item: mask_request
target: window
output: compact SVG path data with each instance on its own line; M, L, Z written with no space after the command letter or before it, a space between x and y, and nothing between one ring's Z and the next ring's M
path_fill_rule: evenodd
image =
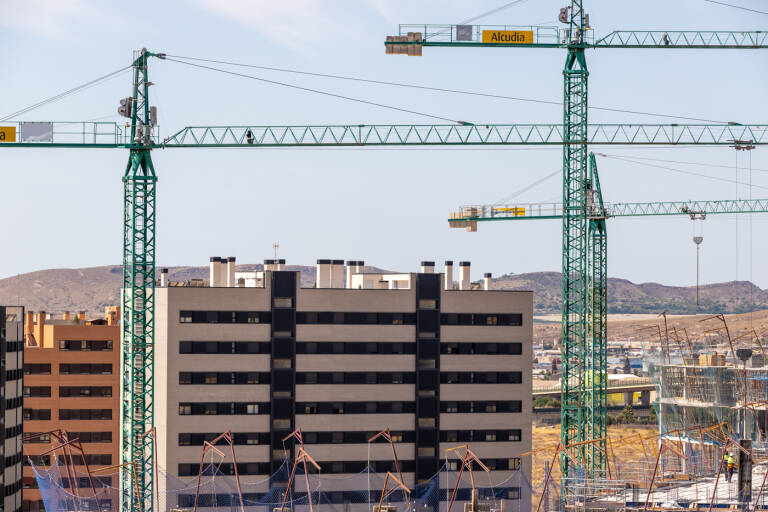
M391 405L391 412L394 413L402 413L403 411L403 402L392 402Z
M458 442L458 432L456 431L447 431L445 434L446 442Z
M59 409L59 420L112 420L112 409Z
M435 428L436 423L435 422L435 418L418 418L418 424L419 428Z
M410 312L406 313L387 313L365 312L296 312L296 324L334 324L357 325L415 325L415 314Z
M59 340L59 351L112 351L113 347L113 343L112 340Z
M435 451L434 447L419 447L417 453L419 457L434 457L435 453Z
M304 407L304 414L317 414L318 412L318 407L316 403L306 403Z
M444 407L446 413L458 413L458 403L456 402L445 402Z
M342 432L333 432L331 442L335 444L339 444L344 442L344 433Z
M333 414L344 414L344 404L342 403L334 403L332 406L332 410Z
M433 310L437 308L437 300L433 299L419 299L418 308L419 309L428 309Z
M318 374L315 372L308 372L303 374L304 376L304 384L317 384L318 382Z
M508 440L517 442L521 441L522 433L523 432L519 429L513 429L515 430L510 430L508 433Z
M179 354L250 354L269 353L269 342L228 341L181 341L179 345Z
M484 412L491 413L495 413L496 411L496 403L494 402L486 402Z
M273 300L273 307L278 308L289 308L293 307L293 299L290 297L275 297Z
M63 363L59 365L59 373L63 375L112 375L112 364L69 364Z
M391 383L394 384L403 384L405 381L404 376L402 372L393 372L391 375Z
M59 389L59 397L63 398L80 397L112 397L112 386L61 386Z
M508 469L511 470L519 470L520 468L521 463L521 459L519 458L510 458L508 462Z
M32 397L51 397L51 386L23 386L23 395L25 398Z
M51 419L51 409L31 409L23 408L23 417L24 421L32 421L39 420L46 421Z
M291 427L291 420L286 418L287 419L273 419L272 425L274 430L275 429L277 430L282 429L290 429Z
M441 315L441 325L448 325L483 326L522 326L522 314L516 313L511 314L493 313L488 314L470 313L445 313Z
M25 434L24 444L47 444L51 442L51 437L50 433L29 432Z
M435 369L436 367L436 360L434 359L419 359L418 362L418 368L423 369Z
M335 372L333 373L332 374L332 383L335 384L343 384L345 380L344 377L344 373L340 372Z
M192 384L192 376L191 372L180 372L179 375L179 384L181 385L185 385Z
M24 363L24 375L51 375L51 364L44 364Z
M368 384L376 384L377 382L377 374L374 372L367 372L365 375L365 383Z
M103 432L69 432L69 439L77 439L83 443L112 443L112 432L105 431Z
M245 415L268 414L270 409L268 402L264 403L236 402L188 402L179 404L179 415Z
M254 323L271 323L271 312L267 311L180 311L179 322L182 323L235 323L239 324Z
M292 363L291 359L273 359L273 367L277 369L287 369L292 368Z
M484 440L487 441L496 441L497 436L495 431L488 431L485 433Z
M309 354L313 354L318 352L318 343L313 342L309 342L304 345L305 349L305 353Z

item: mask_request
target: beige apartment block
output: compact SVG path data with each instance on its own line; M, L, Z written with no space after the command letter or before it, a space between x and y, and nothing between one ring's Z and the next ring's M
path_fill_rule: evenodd
M246 488L276 471L296 450L282 439L296 429L301 429L306 450L321 466L323 475L354 475L366 469L369 453L373 470L382 475L394 469L390 447L382 440L369 447L368 438L388 427L395 441L407 486L430 479L444 465L447 449L466 444L492 471L482 482L499 483L518 473L530 480L530 459L519 456L531 449L532 389L532 292L488 290L490 278L480 285L471 283L469 262L460 262L460 282L453 283L453 262L446 262L446 273L436 273L434 262L423 262L420 273L381 274L368 272L362 261L318 260L316 287L300 288L299 272L286 270L284 260L266 260L264 272L235 272L234 258L212 258L209 282L172 282L165 272L156 291L155 415L158 432L158 464L167 473L187 480L197 476L203 442L229 430L233 434L240 478ZM191 507L194 495L181 494L172 506ZM219 470L234 475L232 461L228 455ZM521 489L509 489L508 500L520 499ZM217 501L208 495L205 504Z

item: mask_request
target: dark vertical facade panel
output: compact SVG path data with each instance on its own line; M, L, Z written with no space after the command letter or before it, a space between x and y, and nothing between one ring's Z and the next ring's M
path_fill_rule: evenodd
M292 271L272 271L271 276L271 313L272 320L270 330L270 468L270 474L275 474L283 461L275 459L275 451L283 448L282 439L295 429L296 365L296 319L297 273ZM286 360L290 361L289 365L275 363ZM285 424L277 427L280 422ZM285 445L291 446L292 442Z
M416 284L415 289L416 297L416 403L415 426L416 438L415 475L417 483L429 478L437 472L440 466L439 437L440 426L439 417L440 404L439 387L440 359L439 355L440 331L440 274L423 273L416 275ZM433 426L424 425L420 420L433 421ZM420 449L428 450L430 455L419 455Z

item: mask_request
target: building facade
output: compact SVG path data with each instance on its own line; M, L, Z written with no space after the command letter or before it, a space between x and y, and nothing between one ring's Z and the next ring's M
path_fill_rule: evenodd
M86 476L85 462L91 470L119 464L120 374L120 336L117 307L108 307L103 319L87 321L83 313L71 317L67 312L57 317L44 312L28 313L24 352L24 456L30 458L36 465L47 468L54 462L54 457L63 458L62 451L44 453L60 445L52 431L65 431L70 440L79 439L85 453L85 461L77 450L73 451L76 472ZM31 512L44 511L44 504L31 467L24 466L24 510ZM72 492L82 496L92 496L88 478L79 476ZM107 485L120 488L117 476L97 475L93 479L98 488ZM107 495L100 505L107 511L118 504Z
M3 438L3 451L0 455L0 464L2 464L3 506L2 510L6 512L17 512L22 510L22 409L23 405L22 388L22 371L24 358L23 347L24 323L24 308L20 306L0 306L0 385L3 393L0 402L0 417L4 423L0 427Z
M262 481L295 454L295 448L283 438L300 427L306 450L322 466L321 474L346 475L362 472L370 460L375 472L392 471L392 453L386 443L367 445L369 437L388 427L392 432L406 485L411 486L431 478L442 468L447 449L467 443L492 471L488 481L501 482L516 474L530 475L530 459L518 457L531 449L532 385L532 292L490 290L469 283L469 262L462 262L458 289L454 289L452 262L447 262L446 274L435 272L433 262L423 262L420 273L388 274L366 272L363 262L318 259L316 288L300 288L298 272L285 269L284 260L266 260L264 272L235 272L234 266L212 257L209 286L186 286L163 279L156 291L155 414L158 431L158 464L170 474L186 480L197 476L203 443L226 431L232 431L240 478L244 484ZM195 495L180 494L176 506L191 507ZM218 467L226 474L233 474L231 458ZM508 499L520 499L520 489L511 489ZM217 498L207 496L200 503L215 503ZM160 495L168 491L160 481Z

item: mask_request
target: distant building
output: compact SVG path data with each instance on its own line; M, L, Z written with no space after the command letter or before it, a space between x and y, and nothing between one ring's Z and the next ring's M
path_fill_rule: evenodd
M155 415L158 432L158 464L170 475L189 479L198 473L202 443L227 430L233 433L239 473L244 484L262 481L296 453L282 438L301 427L306 448L322 467L322 474L355 474L367 467L368 437L389 427L397 444L406 485L412 486L433 476L442 467L446 449L466 443L494 471L482 481L499 483L522 472L530 480L530 458L518 457L531 449L532 386L532 292L489 290L490 274L482 286L470 285L469 262L461 262L458 289L454 286L452 262L446 262L446 274L434 273L434 262L422 262L421 272L393 274L366 271L362 261L317 260L317 287L300 288L299 272L286 270L283 260L265 260L265 272L235 272L235 258L212 258L209 282L174 283L163 273L156 291ZM378 445L371 450L372 463L376 472L393 470L389 447ZM167 506L192 507L195 491L178 494L178 501ZM526 500L519 487L504 489L504 499ZM347 501L345 492L359 489L338 489L331 499ZM234 474L230 458L218 468L226 474ZM219 497L203 496L201 503L216 503ZM158 483L163 496L166 479Z
M58 445L56 438L46 432L58 430L67 431L69 439L79 439L86 453L86 461L91 470L119 464L120 420L120 351L119 308L107 307L104 319L87 321L83 312L73 316L68 313L55 316L41 311L37 313L28 312L24 352L24 454L37 465L47 467L53 462L51 454L42 455ZM24 467L24 512L42 512L44 507L31 466ZM90 483L87 478L79 478L74 490L67 488L67 492L74 492L82 496L91 496ZM115 476L94 475L96 486L109 485L119 488L120 484ZM76 469L82 474L86 473L82 458L74 450ZM110 498L106 498L100 505L108 510ZM114 492L112 507L117 507L117 496Z
M22 394L22 370L24 358L23 347L24 323L24 308L20 306L0 306L0 382L2 386L3 398L0 402L0 417L2 421L0 428L3 444L3 451L0 455L0 464L2 468L3 500L2 510L6 512L18 512L22 510Z

